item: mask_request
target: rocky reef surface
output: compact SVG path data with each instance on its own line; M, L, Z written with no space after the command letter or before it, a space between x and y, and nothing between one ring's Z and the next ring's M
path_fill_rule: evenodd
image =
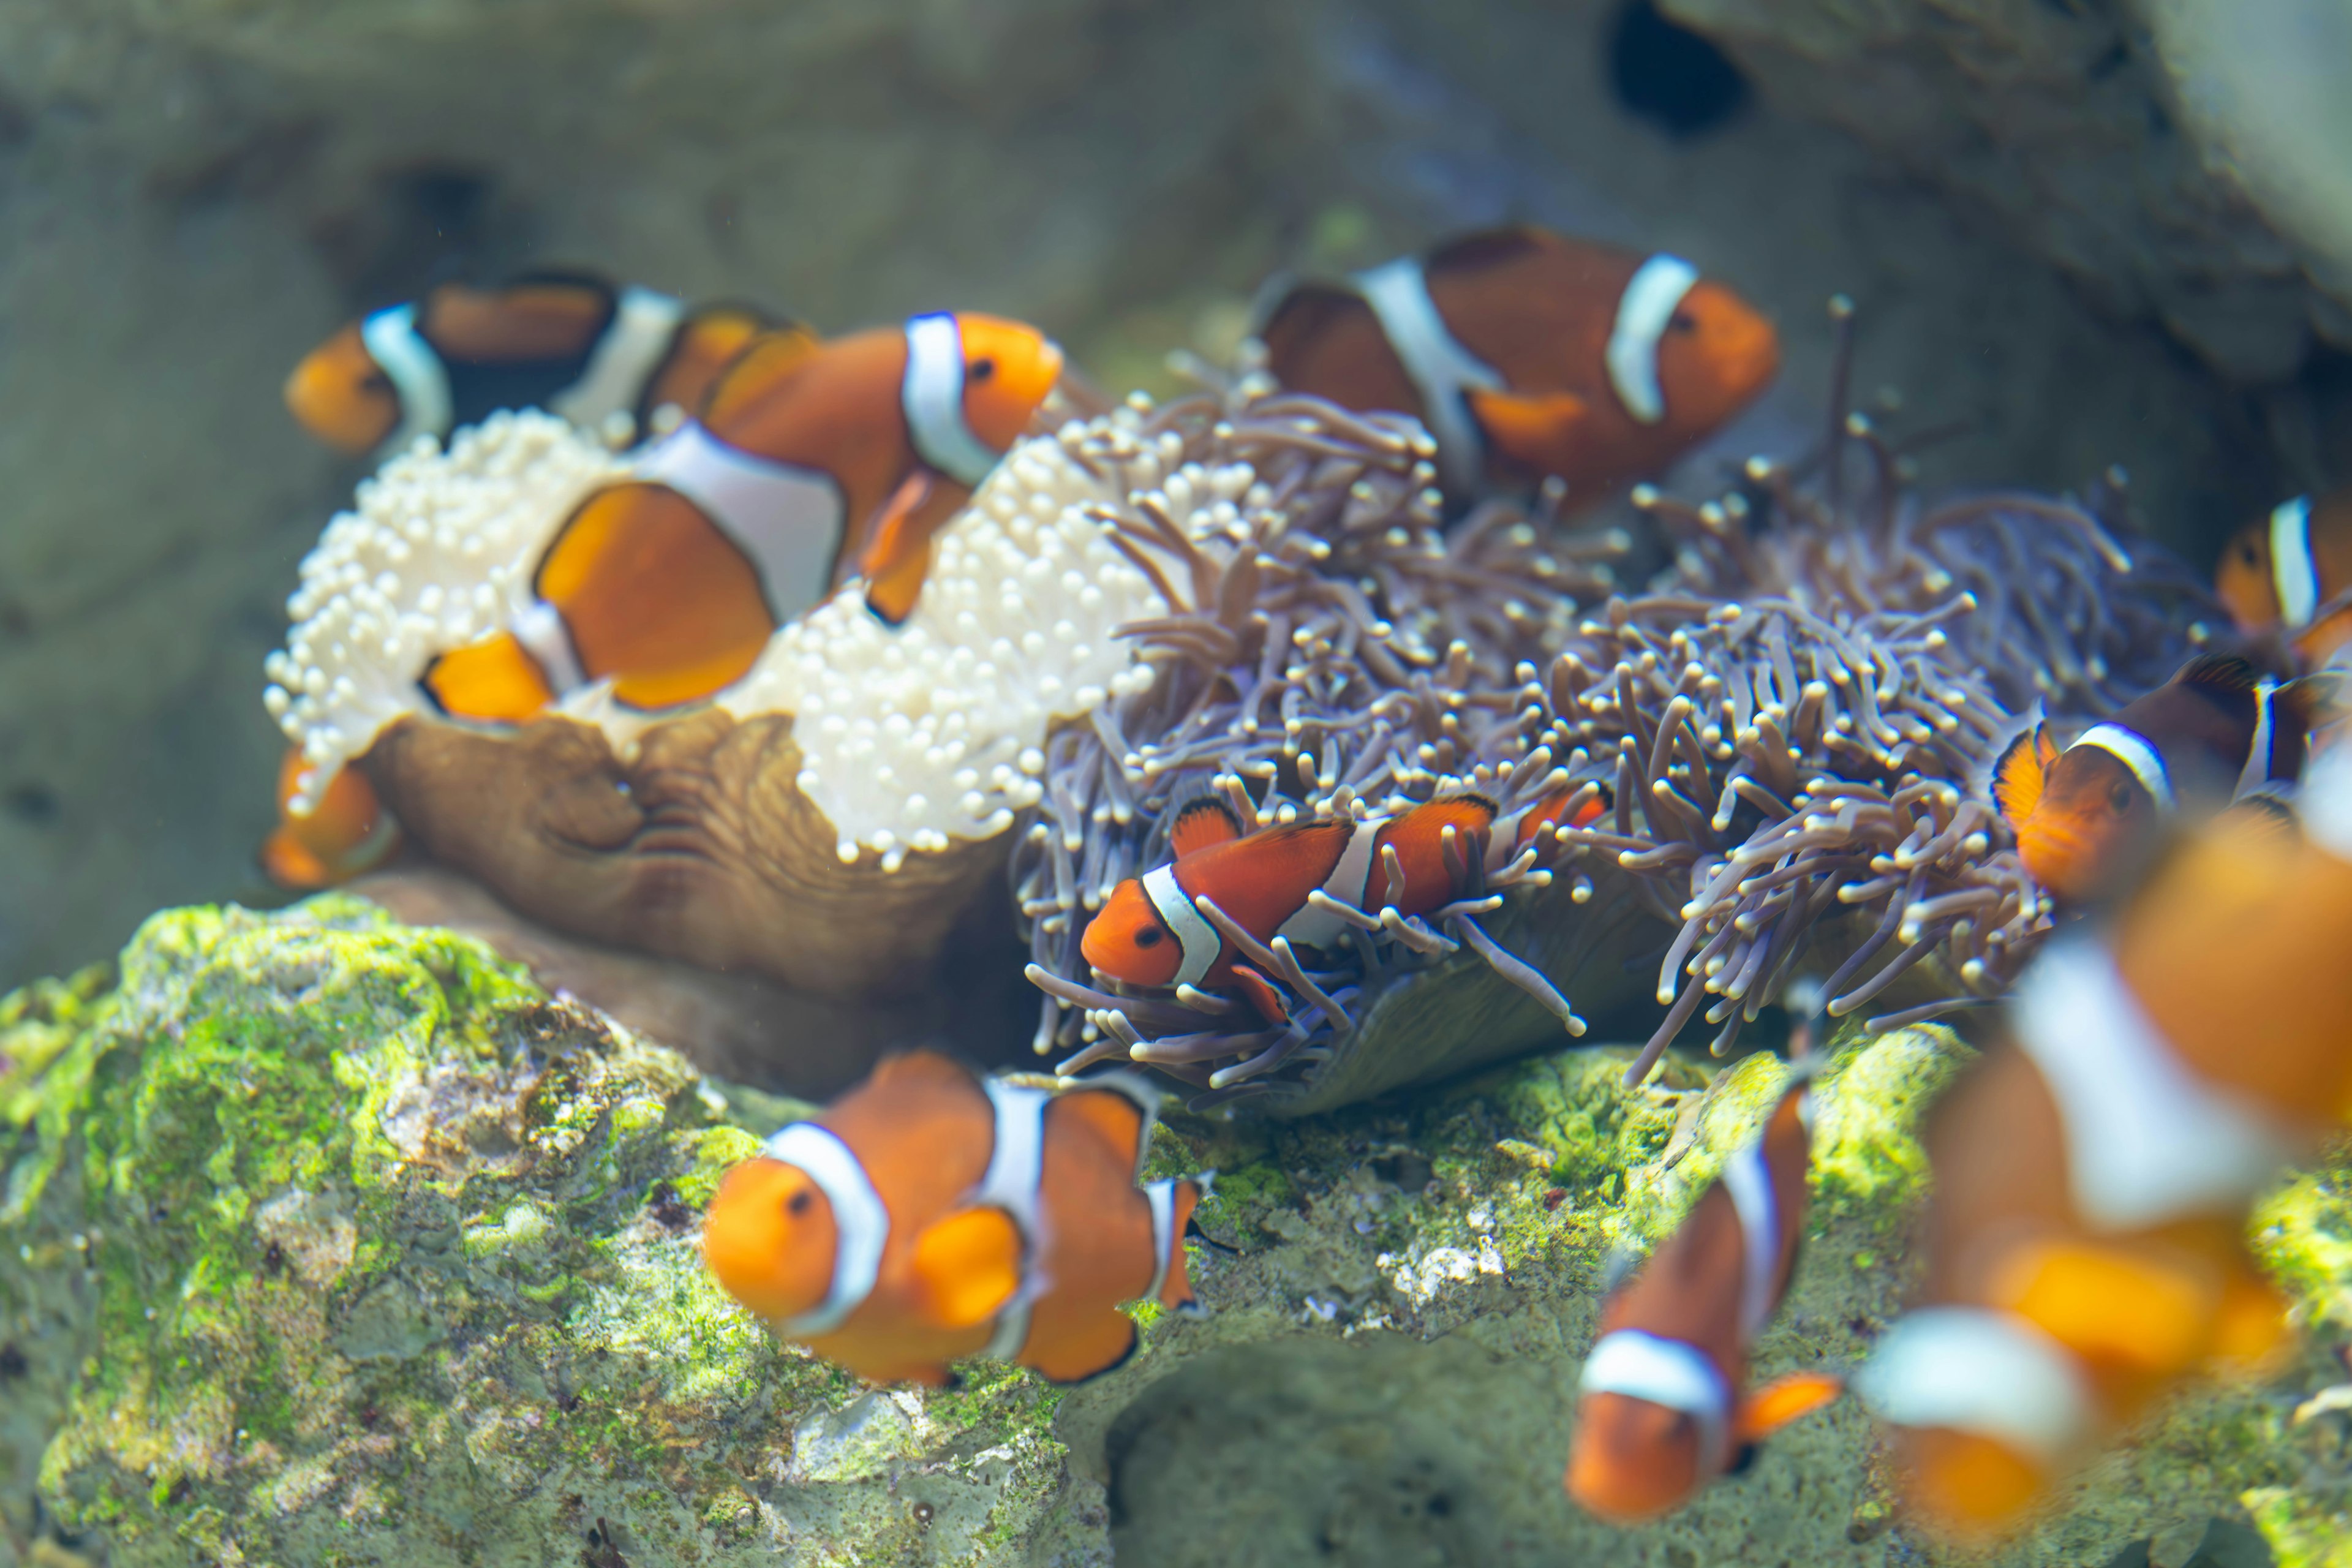
M194 908L152 918L115 965L0 1000L0 1564L523 1564L1119 1563L1942 1563L1889 1511L1861 1414L1843 1405L1777 1438L1751 1471L1658 1528L1623 1534L1583 1520L1559 1492L1571 1383L1612 1259L1662 1235L1772 1100L1781 1071L1769 1056L1624 1090L1622 1049L1580 1048L1500 1068L1455 1086L1295 1125L1176 1119L1154 1150L1153 1171L1220 1170L1193 1264L1210 1317L1149 1316L1142 1353L1110 1376L1066 1391L982 1363L952 1393L875 1390L770 1339L709 1281L697 1252L699 1207L722 1171L793 1106L710 1081L681 1057L530 984L473 940L396 924L363 900L334 896L276 915ZM2330 1169L2284 1185L2257 1215L2259 1246L2297 1300L2307 1344L2273 1384L2192 1394L2069 1490L2060 1511L1995 1561L2098 1568L2115 1560L2182 1563L2204 1534L2259 1528L2283 1566L2343 1562L2352 1550L2340 1346L2352 1330L2352 1219ZM1760 1372L1854 1361L1895 1306L1922 1163L1910 1124L1967 1049L1928 1028L1847 1046L1822 1084L1813 1231L1790 1308L1762 1344Z

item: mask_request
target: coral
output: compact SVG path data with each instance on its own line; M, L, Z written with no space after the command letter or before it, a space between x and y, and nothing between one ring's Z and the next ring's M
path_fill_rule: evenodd
M1624 1087L1628 1049L1574 1050L1506 1067L1414 1102L1276 1124L1173 1119L1147 1173L1219 1167L1202 1227L1231 1252L1193 1248L1206 1319L1146 1312L1143 1352L1114 1376L1066 1391L980 1363L957 1392L873 1391L767 1339L704 1275L694 1246L698 1205L784 1108L709 1083L679 1057L541 993L468 939L394 926L355 900L330 897L275 917L198 909L155 917L119 966L0 1001L0 1563L57 1561L63 1545L122 1564L189 1561L420 1563L1121 1563L1292 1562L1367 1528L1455 1545L1471 1560L1582 1561L1636 1550L1690 1561L1947 1562L1886 1512L1860 1414L1844 1405L1776 1438L1757 1466L1636 1542L1575 1515L1558 1490L1574 1372L1612 1258L1663 1236L1771 1099L1781 1071L1768 1056ZM2327 1307L2348 1290L2334 1166L2282 1189L2258 1238L2310 1318L2314 1347L2270 1389L2196 1392L2067 1493L2062 1512L1994 1562L2096 1563L2150 1533L2169 1563L2241 1494L2284 1563L2332 1561L2339 1405L2315 1387L2339 1376ZM1934 1027L1840 1041L1821 1085L1815 1222L1790 1310L1762 1344L1760 1371L1854 1362L1895 1308L1906 1281L1898 1248L1922 1170L1911 1119L1964 1050Z

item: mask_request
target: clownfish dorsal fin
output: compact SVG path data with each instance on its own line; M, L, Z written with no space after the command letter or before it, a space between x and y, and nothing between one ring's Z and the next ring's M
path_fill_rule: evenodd
M2261 679L2261 672L2243 656L2229 653L2208 653L2193 658L2174 676L2175 683L2223 695L2252 693Z
M1991 793L1996 805L2013 829L2032 816L2042 795L2048 768L2057 756L2056 749L2049 740L2046 722L2036 722L2018 731L1997 756L1991 771Z
M1511 260L1558 241L1536 226L1522 223L1500 225L1452 237L1425 254L1423 261L1424 273L1432 274L1461 269L1476 269Z
M766 331L754 338L736 354L708 389L697 416L724 435L724 425L772 391L783 377L804 367L826 346L808 329L793 324Z
M1293 277L1272 279L1260 302L1254 335L1265 342L1273 360L1286 363L1292 355L1349 316L1359 316L1370 322L1372 311L1357 291L1340 283Z
M1232 841L1244 836L1244 828L1230 805L1223 799L1204 795L1185 804L1177 811L1169 829L1169 846L1172 857L1179 859L1199 849Z
M1835 1401L1843 1393L1843 1380L1835 1374L1814 1372L1799 1372L1782 1375L1753 1390L1741 1400L1733 1420L1733 1440L1747 1445L1760 1442L1796 1420Z
M924 1317L944 1329L968 1329L995 1317L1013 1298L1021 1285L1023 1242L1016 1222L1003 1208L977 1205L954 1210L928 1226L914 1238L911 1263Z

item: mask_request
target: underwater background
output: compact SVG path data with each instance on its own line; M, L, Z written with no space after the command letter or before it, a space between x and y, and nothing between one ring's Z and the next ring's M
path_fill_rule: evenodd
M505 967L488 949L335 895L292 911L257 866L285 740L258 697L304 558L367 469L310 441L280 403L288 370L341 321L445 280L571 262L694 299L751 300L833 331L955 307L1037 322L1108 393L1184 391L1171 351L1230 363L1270 274L1359 268L1503 220L1692 259L1778 327L1782 370L1766 395L1682 460L1695 475L1819 440L1836 363L1832 293L1856 308L1852 405L1936 437L1909 453L1918 485L2076 492L2121 469L2139 526L2201 574L2243 521L2352 470L2352 127L2337 90L2352 16L2321 0L2282 0L2264 26L2199 0L17 0L0 7L0 1564L936 1563L1893 1564L1955 1560L1902 1525L1852 1405L1778 1439L1754 1473L1647 1531L1606 1530L1560 1497L1571 1379L1613 1257L1657 1239L1767 1110L1780 1081L1770 1055L1614 1089L1642 1034L1286 1125L1173 1121L1147 1173L1220 1170L1212 1233L1247 1244L1195 1265L1210 1320L1155 1316L1137 1362L1066 1394L1000 1365L950 1394L870 1391L822 1361L789 1360L708 1279L690 1232L726 1170L800 1105L728 1082ZM2274 1384L2188 1394L1997 1560L2082 1568L2352 1562L2343 1405L2313 1409L2352 1321L2343 1200L2326 1169L2265 1198L2258 1253L2291 1289L2309 1342ZM1968 1048L1925 1026L1845 1045L1822 1090L1811 1257L1765 1359L1852 1361L1897 1312L1923 1165L1913 1118ZM164 1334L154 1308L215 1291Z

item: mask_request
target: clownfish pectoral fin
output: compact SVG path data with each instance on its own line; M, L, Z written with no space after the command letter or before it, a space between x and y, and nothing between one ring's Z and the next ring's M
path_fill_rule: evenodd
M484 640L448 651L433 659L419 681L439 707L453 717L488 722L522 723L551 705L555 695L539 664L510 632L501 632Z
M1583 399L1569 392L1524 394L1472 389L1465 395L1475 418L1494 446L1528 467L1541 468L1558 462L1559 447L1571 432L1591 416L1591 406Z
M993 1318L1012 1300L1021 1282L1022 1239L1014 1221L1004 1211L990 1206L955 1210L924 1229L914 1240L912 1264L926 1317L941 1329L967 1329Z
M866 543L857 558L856 569L865 581L867 609L889 626L900 626L914 610L929 568L932 537L967 499L969 490L924 469L917 468L884 503L866 532Z
M1747 1444L1758 1444L1794 1421L1834 1402L1843 1393L1843 1379L1830 1373L1800 1372L1782 1376L1754 1390L1742 1400L1734 1419L1735 1439Z
M1235 963L1232 969L1233 977L1247 999L1267 1023L1279 1026L1288 1022L1289 1015L1279 990L1270 979L1256 970L1245 964Z
M2048 739L2046 724L2037 723L2018 732L1997 757L1991 772L1991 787L1994 802L2013 828L2032 816L2042 795L2047 766L2055 760L2056 751Z
M1057 1331L1048 1345L1039 1347L1034 1339L1020 1359L1050 1381L1061 1384L1082 1383L1117 1369L1133 1355L1140 1341L1134 1322L1115 1310L1106 1309L1082 1327Z
M1202 848L1244 837L1244 828L1227 802L1213 795L1202 795L1187 803L1176 813L1168 836L1171 857L1180 858Z

